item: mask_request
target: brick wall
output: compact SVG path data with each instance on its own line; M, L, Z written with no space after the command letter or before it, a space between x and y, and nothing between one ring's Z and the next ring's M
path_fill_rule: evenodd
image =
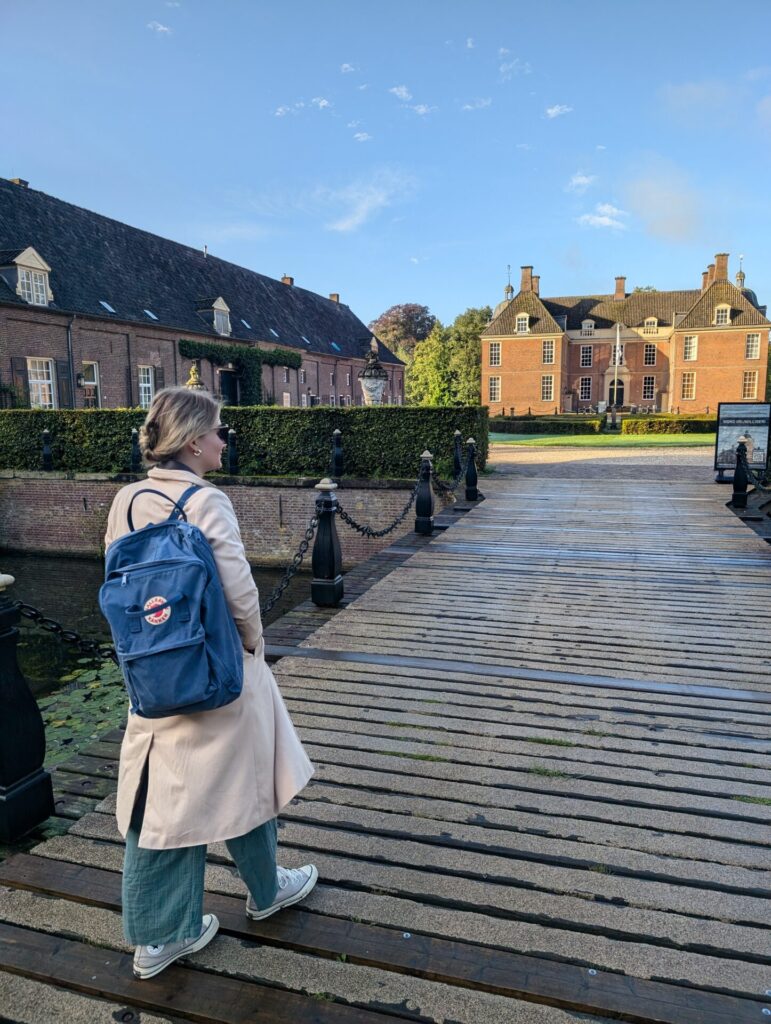
M0 550L100 557L103 553L103 540L108 513L113 497L125 482L102 474L29 473L2 471L0 475ZM290 560L303 537L317 494L313 487L253 485L245 481L241 483L222 485L235 507L247 556L253 563L264 565L284 565ZM410 491L402 487L360 487L339 489L339 499L358 522L379 528L391 522L407 501ZM415 528L413 511L393 533L383 539L369 540L355 533L338 519L338 528L345 567L351 567ZM310 566L310 553L305 560Z
M551 336L554 346L554 362L544 364L543 359L543 347L544 337L519 336L515 338L492 339L500 341L500 366L490 366L490 341L482 342L482 404L487 405L491 415L510 414L513 407L516 414L525 414L530 409L534 415L550 415L563 406L562 391L564 385L567 355L567 344L563 336ZM500 376L500 402L489 401L489 376ZM542 400L542 378L545 374L553 376L553 395L551 400Z

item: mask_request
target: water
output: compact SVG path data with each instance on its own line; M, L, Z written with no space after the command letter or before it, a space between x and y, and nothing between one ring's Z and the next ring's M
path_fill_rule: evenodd
M86 638L111 643L109 630L98 606L98 591L103 581L103 561L96 559L52 557L4 554L0 553L0 571L15 576L16 582L7 593L14 600L20 600L37 608L46 616ZM39 696L56 688L59 678L72 670L81 654L75 646L63 643L55 634L44 631L40 626L22 618L18 651L19 666L33 692ZM277 605L266 617L263 624L268 624L308 597L310 593L309 575L299 572L293 579ZM283 568L253 569L253 575L263 603L283 575Z

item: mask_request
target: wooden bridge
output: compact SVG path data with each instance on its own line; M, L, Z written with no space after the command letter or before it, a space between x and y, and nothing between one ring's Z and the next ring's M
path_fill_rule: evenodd
M109 735L56 772L58 791L93 807L68 832L0 864L0 1018L32 1024L45 1021L371 1022L397 1019L445 1022L740 1024L771 1018L771 657L771 549L724 507L730 493L710 482L706 460L700 483L610 464L602 477L500 474L483 482L486 500L426 543L397 542L384 557L398 566L335 615L300 608L269 634L277 679L317 773L280 819L280 862L290 867L314 860L321 877L307 901L262 923L245 919L242 887L222 846L210 847L207 906L221 918L221 933L208 948L149 982L134 981L119 919L121 847L112 816L119 732Z

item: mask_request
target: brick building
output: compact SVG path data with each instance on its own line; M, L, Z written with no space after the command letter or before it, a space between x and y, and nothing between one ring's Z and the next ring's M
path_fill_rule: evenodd
M715 412L719 402L762 401L765 397L769 352L769 321L754 292L745 287L745 275L740 269L733 284L728 278L728 254L721 253L702 275L701 288L682 291L626 291L626 278L616 276L613 294L548 298L540 297L539 278L530 266L522 267L520 292L515 296L510 285L482 336L482 403L489 405L491 414L573 412L594 409L602 402L624 408L691 413Z
M191 361L180 356L179 340L293 350L303 355L300 368L263 365L263 401L288 406L362 404L357 372L363 368L373 335L334 292L327 298L296 286L292 277L274 279L62 201L28 187L26 181L0 179L0 405L25 404L47 408L148 406L156 389L187 381ZM209 389L228 404L240 404L242 386L234 364L219 366L204 358L200 374ZM404 395L403 364L379 341L379 359L389 374L383 402L401 405Z

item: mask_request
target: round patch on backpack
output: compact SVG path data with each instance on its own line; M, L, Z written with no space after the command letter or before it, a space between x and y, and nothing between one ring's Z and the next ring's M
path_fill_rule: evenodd
M152 614L145 616L145 621L154 626L160 625L164 623L170 618L171 612L171 608L168 606L161 610ZM144 610L148 610L154 607L166 604L167 598L160 596L155 596L148 599L144 606Z

